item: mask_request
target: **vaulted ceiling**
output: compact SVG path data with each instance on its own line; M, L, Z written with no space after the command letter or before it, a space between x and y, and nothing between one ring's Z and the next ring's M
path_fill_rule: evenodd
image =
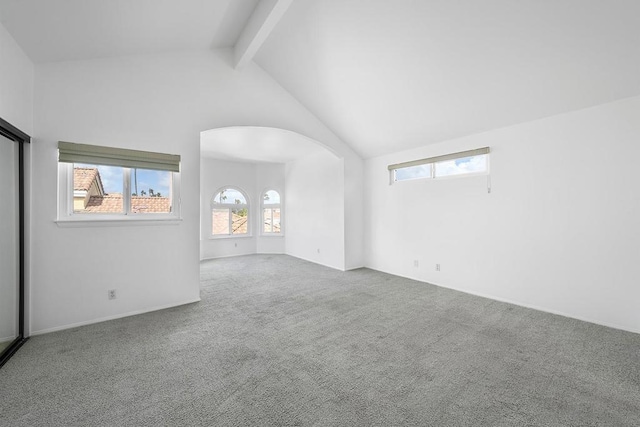
M199 50L233 46L259 0L0 0L0 21L32 60L37 63L55 61L97 58L172 51Z
M636 0L307 0L109 0L0 0L0 20L34 62L41 62L166 51L207 49L238 46L248 35L252 46L243 50L249 56L340 137L365 158L528 121L640 94L640 2ZM257 30L252 20L259 11L263 16ZM278 14L268 12L279 6Z

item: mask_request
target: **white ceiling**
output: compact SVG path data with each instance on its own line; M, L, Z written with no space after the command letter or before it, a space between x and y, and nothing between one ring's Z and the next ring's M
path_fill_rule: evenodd
M255 162L284 163L292 161L326 149L310 139L297 133L281 129L262 127L240 126L242 127L228 127L201 132L201 153L203 157L227 160Z
M270 33L260 35L266 39L253 59L343 140L365 158L528 121L640 94L640 0L292 0L263 0L264 6L283 5L288 9ZM208 49L235 45L259 0L0 0L0 20L33 62L42 62L168 51ZM240 153L229 151L228 156L236 156Z
M233 46L259 0L0 0L0 20L29 57L36 63L41 62L81 59L183 50L198 50Z
M295 0L255 57L255 61L341 138L365 158L528 121L610 101L640 94L640 0L335 0Z

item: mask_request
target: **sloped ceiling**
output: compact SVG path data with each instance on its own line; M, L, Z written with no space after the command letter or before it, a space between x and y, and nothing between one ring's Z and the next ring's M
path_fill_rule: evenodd
M269 73L340 137L365 158L528 121L640 94L640 1L634 0L393 0L295 0L255 57L255 61Z
M173 51L199 50L233 46L245 24L255 8L257 0L0 0L0 21L34 63L66 60L85 59Z
M264 42L252 59L357 152L366 158L541 118L640 94L640 0L292 0L237 0L0 0L0 20L34 63L169 51L209 49L234 46L257 6L286 5L284 15L263 38Z

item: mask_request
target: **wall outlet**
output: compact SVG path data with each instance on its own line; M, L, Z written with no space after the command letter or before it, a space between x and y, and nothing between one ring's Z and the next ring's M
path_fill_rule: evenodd
M419 260L414 260L413 264L415 268L419 267Z
M441 271L441 267L440 264L436 264L435 266L435 270L437 271Z
M320 252L320 248L318 248L317 251L318 255Z
M234 247L237 247L237 243L238 242L234 243Z
M108 290L108 298L109 300L113 300L116 299L116 290L114 289L110 289L112 290Z

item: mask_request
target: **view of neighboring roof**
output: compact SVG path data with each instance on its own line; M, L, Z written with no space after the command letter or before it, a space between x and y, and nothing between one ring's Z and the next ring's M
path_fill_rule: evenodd
M88 192L88 199L84 197L84 209L75 208L74 213L122 213L124 208L123 195L120 193L112 193L104 194L101 178L98 169L94 167L74 167L74 191L84 191ZM131 196L131 211L134 213L167 213L171 212L171 202L169 197L149 196ZM97 185L92 189L94 181Z
M212 216L212 227L213 235L223 235L228 234L228 212L225 207L222 209L214 209ZM232 213L232 234L246 234L248 231L248 218L246 215L242 216L234 213ZM273 231L279 233L281 229L280 226L280 212L279 210L273 214ZM265 224L269 224L269 222L265 220Z
M247 216L242 216L232 213L232 233L229 233L228 226L228 212L226 208L224 209L213 209L212 221L213 233L214 235L235 234L246 234L248 231Z
M123 212L123 196L119 193L112 193L101 196L91 196L84 210L76 211L78 213L86 212L91 213L118 213ZM168 197L154 197L132 196L131 201L132 204L131 209L133 213L167 213L171 211L171 205Z
M99 190L103 192L102 182L97 168L74 167L74 191L88 191L90 188L94 180L96 180L99 187Z

